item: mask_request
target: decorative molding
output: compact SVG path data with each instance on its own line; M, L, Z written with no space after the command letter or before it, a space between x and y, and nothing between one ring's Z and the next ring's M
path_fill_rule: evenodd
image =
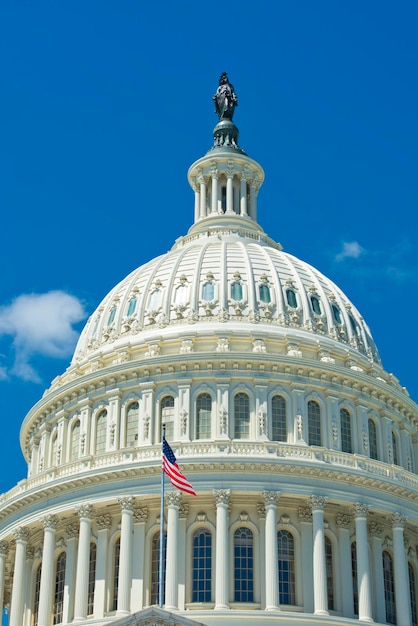
M107 530L111 528L111 522L112 520L110 515L108 514L103 514L96 517L96 521L97 525L99 531L103 530Z
M267 507L272 505L277 506L278 501L280 493L281 492L271 491L264 491L263 494L264 506Z
M302 506L298 508L298 518L301 522L312 523L312 510L310 506Z
M324 510L326 503L328 500L328 498L324 496L314 495L311 496L312 511L319 510Z
M181 492L177 491L166 494L166 499L168 507L169 506L175 507L179 507L181 503L182 497L182 496Z
M149 513L148 508L146 507L135 507L133 513L134 523L146 523L148 519Z
M368 531L371 536L380 538L383 531L383 525L374 521L373 521L368 524Z
M78 536L79 532L79 528L78 524L74 523L73 523L66 525L65 531L68 539L76 538Z
M42 518L42 523L45 530L50 529L55 530L58 523L58 517L52 514L48 514Z
M130 496L126 497L123 497L117 498L117 500L120 506L122 511L133 511L134 509L135 501L134 497Z
M394 512L394 513L388 516L387 519L393 528L401 528L403 529L407 520L407 517L403 514L399 512Z
M91 518L93 514L93 507L92 505L88 503L84 503L75 507L75 509L80 519L86 518L87 519L91 519Z
M353 513L356 519L367 518L367 516L371 508L369 505L363 503L357 502L353 505Z
M231 493L229 489L222 489L218 490L214 490L214 495L216 507L217 506L221 504L225 504L229 506L230 501Z
M346 513L338 513L336 517L336 523L339 528L348 529L349 529L350 524L352 519L350 515Z

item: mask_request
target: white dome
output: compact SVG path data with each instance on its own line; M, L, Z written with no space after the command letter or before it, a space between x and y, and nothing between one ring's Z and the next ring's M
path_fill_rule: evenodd
M356 351L372 360L380 361L369 330L360 314L341 290L330 280L310 265L281 250L281 246L271 241L263 234L245 230L213 228L199 233L192 233L176 242L172 250L135 270L111 290L88 321L75 350L73 364L80 364L100 353L104 355L119 349L124 345L138 345L151 340L153 335L160 337L166 333L190 333L191 327L203 324L217 330L230 320L238 330L240 324L251 325L255 331L257 324L268 324L270 333L285 336L295 341L301 336L305 341L308 332L314 342L331 340Z

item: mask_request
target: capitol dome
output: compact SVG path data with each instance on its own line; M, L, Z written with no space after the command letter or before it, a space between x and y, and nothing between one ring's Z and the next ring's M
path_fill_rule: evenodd
M317 269L287 253L264 232L257 219L257 202L265 172L238 146L238 130L233 121L235 93L224 73L215 98L219 121L214 130L212 148L189 168L188 179L194 191L194 222L186 235L177 239L171 250L130 273L106 295L83 329L68 369L56 378L23 420L20 443L28 465L28 476L0 498L0 600L10 611L9 626L49 626L53 624L152 624L260 626L267 623L297 626L353 625L359 622L416 626L418 599L418 408L394 376L384 371L368 325L346 295ZM198 496L167 485L162 499L161 440L164 432L181 468ZM164 583L159 585L159 558L164 562Z

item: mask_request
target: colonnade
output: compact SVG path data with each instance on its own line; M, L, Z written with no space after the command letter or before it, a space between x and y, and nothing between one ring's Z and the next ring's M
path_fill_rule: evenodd
M33 528L18 527L14 533L15 544L9 626L50 626L54 600L57 549L66 551L65 588L63 595L62 623L83 622L89 617L100 618L113 609L119 617L139 610L150 601L150 585L145 583L151 574L151 545L147 545L146 526L149 508L136 506L135 499L129 496L118 499L120 510L120 546L116 590L114 566L108 550L112 517L108 514L96 514L92 505L82 504L76 508L80 524L67 524L67 542L57 538L57 527L63 525L56 514L48 514L42 518L43 532L42 550L37 563L34 551L30 544ZM380 524L370 519L370 507L362 502L344 508L335 518L340 570L340 597L338 614L365 622L386 621L384 580L382 562L383 547ZM299 563L297 603L305 612L325 616L329 614L328 602L325 535L327 524L324 517L328 499L321 495L312 495L297 511L301 557ZM259 554L258 573L259 585L257 604L268 611L289 610L287 606L279 606L278 539L280 492L266 491L258 498ZM183 503L181 492L172 492L166 496L167 522L165 608L169 610L184 610L191 597L191 590L185 590L186 573L180 570L181 554L186 553L187 522L191 522L190 505ZM232 493L227 489L214 490L216 512L214 546L216 555L212 586L213 610L227 610L232 608L231 582L234 576L230 511ZM410 585L404 533L406 517L399 512L385 514L392 528L391 551L393 555L397 626L411 626L411 608ZM90 584L89 567L93 525L96 554L93 610L88 610ZM353 598L352 561L353 519L356 550L358 600L358 610L355 615ZM0 600L4 598L6 556L10 543L3 540L0 544ZM39 589L35 590L36 566L42 562ZM112 587L117 593L114 605L107 599L112 597ZM33 616L36 593L37 618Z

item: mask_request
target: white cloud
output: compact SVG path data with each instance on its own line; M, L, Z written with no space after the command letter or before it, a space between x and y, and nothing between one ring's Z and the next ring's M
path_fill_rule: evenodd
M73 324L85 319L86 315L83 305L76 297L61 291L53 291L43 294L28 294L20 295L7 306L0 307L0 336L13 336L13 345L15 356L14 364L9 368L10 373L25 380L39 381L39 375L30 364L30 358L37 355L55 358L63 358L71 355L78 337L78 332L73 329ZM3 366L3 379L6 371Z
M335 256L335 261L341 261L347 258L359 258L365 251L356 240L351 242L343 242L341 251Z

